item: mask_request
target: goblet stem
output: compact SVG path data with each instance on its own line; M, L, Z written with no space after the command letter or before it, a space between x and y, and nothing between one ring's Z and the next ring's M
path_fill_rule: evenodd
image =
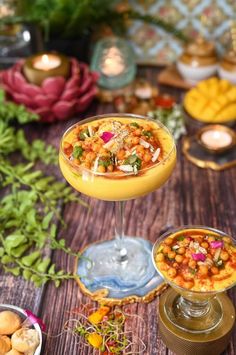
M128 259L127 250L124 246L123 240L124 236L124 210L125 202L123 201L116 201L115 204L115 226L116 244L116 248L118 252L118 256L117 261L121 263L125 262Z
M199 318L204 316L209 312L210 306L209 302L208 301L198 302L193 302L181 296L180 296L177 302L178 304L179 311L181 312L183 316L187 318L190 317Z

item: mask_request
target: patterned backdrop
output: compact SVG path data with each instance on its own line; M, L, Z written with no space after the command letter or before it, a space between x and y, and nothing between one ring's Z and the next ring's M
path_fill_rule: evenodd
M157 15L177 26L175 27L182 30L191 38L196 37L198 33L211 40L214 40L219 54L222 54L225 48L229 48L231 44L230 31L230 26L232 19L236 20L236 0L128 0L129 4L134 8L144 13L146 12L152 15ZM129 36L132 41L132 45L140 63L162 64L168 62L173 62L178 57L182 50L182 44L173 36L168 34L155 26L148 25L136 20L129 29Z

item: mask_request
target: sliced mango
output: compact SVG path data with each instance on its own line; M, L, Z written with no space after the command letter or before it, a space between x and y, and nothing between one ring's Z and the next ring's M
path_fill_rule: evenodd
M230 121L236 119L236 86L235 86L226 80L214 77L200 82L192 89L186 94L183 103L184 107L189 114L194 118L200 121L211 123L218 122L216 123Z

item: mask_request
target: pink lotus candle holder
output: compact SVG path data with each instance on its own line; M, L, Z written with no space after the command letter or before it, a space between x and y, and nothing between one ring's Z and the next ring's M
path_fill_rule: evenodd
M96 83L98 79L98 74L90 71L87 64L79 62L74 58L70 58L70 75L67 79L61 76L45 78L40 86L29 83L23 74L23 70L24 60L20 60L12 67L4 71L0 72L0 84L7 93L10 99L19 104L23 104L29 109L40 116L42 122L52 122L67 119L78 113L84 112L96 95L97 93Z

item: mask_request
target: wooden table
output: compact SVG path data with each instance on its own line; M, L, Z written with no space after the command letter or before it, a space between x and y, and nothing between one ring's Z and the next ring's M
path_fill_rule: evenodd
M236 169L234 168L219 173L198 168L186 160L181 152L181 146L179 145L177 166L171 178L162 188L145 197L130 201L126 205L126 219L125 228L128 235L144 236L154 242L163 231L171 227L186 224L198 224L215 227L235 236L236 232ZM17 279L1 272L0 281L0 302L13 304L21 307L30 309L44 320L47 325L48 336L44 338L42 355L79 355L96 354L97 352L83 346L80 350L71 334L65 334L58 338L49 337L61 332L64 323L68 318L68 312L82 303L88 303L89 299L81 294L75 281L65 281L59 289L55 289L53 283L37 290L33 285L20 278ZM69 246L75 250L82 248L88 243L113 237L114 219L110 203L84 197L91 207L90 211L78 204L68 204L63 211L65 220L68 225L67 230L59 229L59 236L64 236ZM140 337L146 345L146 351L142 354L155 355L171 355L161 340L158 328L157 315L158 298L149 304L135 304L126 306L125 309L142 317L145 323L136 320L127 322L126 330L133 330L133 338ZM34 124L27 128L28 137L39 137L53 144L58 147L61 134L77 119L73 119L69 121L52 125L40 125ZM59 268L70 270L74 267L74 260L59 252L55 252L52 256ZM83 117L106 113L114 111L110 105L94 103ZM156 75L159 70L152 68L141 68L139 74L156 83ZM236 329L226 353L232 355L236 353ZM181 91L162 87L162 91L173 93L180 99ZM236 305L236 288L228 293Z

